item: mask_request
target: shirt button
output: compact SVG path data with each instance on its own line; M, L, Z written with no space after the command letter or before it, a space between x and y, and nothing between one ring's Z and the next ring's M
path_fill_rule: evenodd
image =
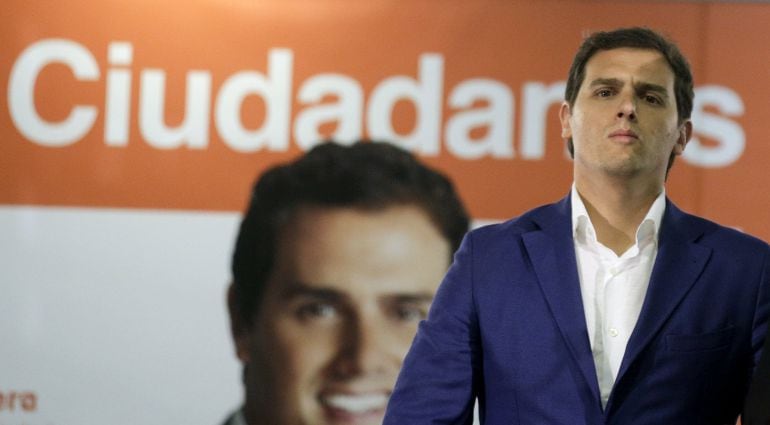
M609 331L609 335L612 337L617 337L619 333L619 331L615 328L610 328Z
M614 267L611 267L609 270L610 274L613 276L617 275L618 273L618 268Z

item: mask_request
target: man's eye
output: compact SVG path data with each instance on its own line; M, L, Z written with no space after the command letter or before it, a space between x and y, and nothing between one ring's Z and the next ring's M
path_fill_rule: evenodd
M660 105L662 104L662 101L657 97L653 95L645 95L644 100L645 98L645 101L651 104Z
M614 91L611 89L607 88L603 88L596 91L595 94L597 97L609 97L613 95Z
M395 307L395 316L397 320L405 322L419 321L427 317L427 313L426 309L419 306L409 305L403 305Z
M298 317L303 320L326 319L335 318L338 314L337 308L331 304L320 302L309 302L311 303L306 303L299 306L296 311Z

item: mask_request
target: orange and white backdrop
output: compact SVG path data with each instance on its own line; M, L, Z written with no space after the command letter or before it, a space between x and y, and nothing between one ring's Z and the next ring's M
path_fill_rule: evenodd
M559 135L557 114L571 58L585 33L619 26L644 25L659 29L677 41L691 61L696 81L693 139L669 178L668 193L682 208L770 240L770 145L765 134L770 113L770 4L734 2L584 1L191 0L81 0L35 1L9 0L0 9L0 71L2 98L0 109L0 425L56 425L216 423L241 400L239 370L228 335L224 296L234 235L253 178L271 164L290 159L326 137L349 141L363 137L393 140L453 177L475 220L500 220L567 194L572 168Z

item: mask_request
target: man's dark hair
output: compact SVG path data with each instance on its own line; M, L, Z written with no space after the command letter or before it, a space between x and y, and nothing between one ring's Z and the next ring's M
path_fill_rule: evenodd
M658 33L647 28L633 27L604 32L596 32L584 40L577 52L570 68L565 91L565 98L571 109L574 105L579 91L585 77L585 67L590 58L599 51L621 48L631 48L652 49L661 53L667 61L674 74L674 87L679 124L690 118L693 106L693 80L690 67L686 59L674 43ZM570 155L574 157L574 146L571 138L566 142ZM673 154L669 160L668 169L673 163Z
M283 228L298 210L303 207L344 208L375 210L397 205L414 205L424 210L436 227L449 243L452 253L457 249L469 225L469 219L462 203L449 180L442 174L422 164L411 153L386 143L360 141L350 146L345 146L331 142L321 143L293 162L274 167L263 173L254 186L250 203L241 224L232 260L234 307L238 316L246 323L251 323L258 307L274 263L276 250Z

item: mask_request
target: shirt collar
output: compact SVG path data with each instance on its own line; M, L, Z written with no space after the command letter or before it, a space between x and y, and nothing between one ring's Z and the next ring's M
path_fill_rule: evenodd
M657 243L660 226L665 210L665 188L663 187L637 229L636 236L636 243L638 244L648 238L652 238ZM573 237L577 239L589 237L595 240L595 230L582 199L578 193L573 181L571 190L572 220Z

